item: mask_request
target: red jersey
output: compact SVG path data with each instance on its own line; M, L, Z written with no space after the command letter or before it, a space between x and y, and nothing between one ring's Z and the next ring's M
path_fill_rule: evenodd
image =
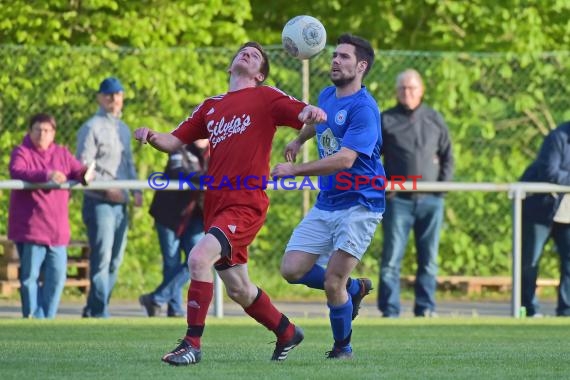
M273 87L267 86L260 86L247 88L208 98L195 109L191 115L171 133L183 142L188 144L198 139L208 138L210 143L210 158L208 170L207 187L223 190L245 190L252 187L260 187L264 179L269 179L269 164L273 138L278 126L288 126L301 130L303 123L297 119L299 114L307 104L296 99Z

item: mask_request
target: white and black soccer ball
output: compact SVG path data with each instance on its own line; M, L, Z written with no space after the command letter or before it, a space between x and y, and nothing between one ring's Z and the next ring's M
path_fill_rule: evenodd
M326 31L322 23L317 19L311 16L305 15L300 15L289 20L284 27L282 33L282 44L287 53L296 58L302 60L311 58L323 50L326 44Z

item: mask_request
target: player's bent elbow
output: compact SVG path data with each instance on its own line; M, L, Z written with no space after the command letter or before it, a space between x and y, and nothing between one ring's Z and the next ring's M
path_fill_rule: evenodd
M352 168L352 167L354 164L356 157L353 158L353 157L346 156L342 158L341 162L341 166L340 170L346 170Z
M358 153L348 148L343 147L338 153L336 153L337 160L338 166L338 170L343 170L350 169L354 164L358 156Z

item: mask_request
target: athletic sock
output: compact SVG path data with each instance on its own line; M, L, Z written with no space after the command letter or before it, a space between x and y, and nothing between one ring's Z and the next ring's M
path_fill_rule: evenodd
M296 281L288 281L289 283L294 284L303 284L311 288L324 290L325 273L326 269L316 263L302 278ZM346 289L352 296L357 295L360 291L360 282L356 279L349 278L347 281Z
M185 338L186 342L199 349L201 344L200 340L204 330L206 317L208 312L209 306L213 298L213 283L191 280L187 295L187 322L188 328Z
M358 295L360 292L360 281L357 279L348 278L346 288L348 293L352 296Z
M289 283L294 284L303 284L311 288L324 290L325 272L325 268L317 264L315 264L302 278L296 281L289 281Z
M256 298L249 307L244 308L244 311L250 316L269 330L274 332L279 343L287 342L294 336L295 330L294 326L285 315L278 311L271 301L267 294L258 287L258 293Z
M330 312L329 314L333 336L335 343L335 347L345 347L349 345L352 331L352 301L350 295L347 301L344 305L335 306L328 304Z

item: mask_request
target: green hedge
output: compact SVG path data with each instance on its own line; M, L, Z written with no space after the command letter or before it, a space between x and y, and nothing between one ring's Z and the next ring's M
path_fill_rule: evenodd
M534 158L544 135L558 123L570 119L569 91L564 79L570 77L569 53L531 55L444 53L381 51L366 83L383 110L394 105L394 83L397 73L412 66L423 74L426 84L426 102L442 113L450 128L456 162L456 181L479 182L515 182L528 163ZM96 110L95 91L101 79L109 75L118 76L126 87L124 119L132 129L144 125L162 131L170 131L205 97L226 91L228 76L226 70L235 47L198 49L128 49L0 46L0 134L1 164L7 167L11 149L20 142L26 130L26 120L33 112L46 111L55 115L58 123L57 141L75 150L76 133L80 125ZM440 269L441 274L504 275L510 273L511 251L511 222L510 199L503 193L452 193L447 195L445 224L441 234ZM121 271L118 290L126 295L135 295L158 284L160 276L160 258L157 240L147 209L152 196L152 191L144 191L145 207L132 211L126 258ZM261 273L276 274L282 252L292 230L302 216L302 192L269 192L272 202L267 222L251 248L252 263ZM269 47L272 74L269 83L302 98L301 63L285 55L280 47ZM166 156L147 147L133 144L140 179L163 168ZM327 85L330 49L312 60L310 67L310 99L314 101L320 89ZM382 233L379 227L372 245L360 268L362 272L377 275ZM83 238L84 230L80 214L81 192L73 191L70 214L73 238ZM296 133L291 130L278 130L273 147L272 165L280 161L283 147ZM549 245L543 267L543 276L558 277L557 261ZM8 190L0 193L0 234L6 233ZM414 248L410 243L403 273L414 273ZM6 171L0 174L0 180L9 178ZM311 146L311 157L315 157L315 147ZM280 287L279 279L270 286Z

